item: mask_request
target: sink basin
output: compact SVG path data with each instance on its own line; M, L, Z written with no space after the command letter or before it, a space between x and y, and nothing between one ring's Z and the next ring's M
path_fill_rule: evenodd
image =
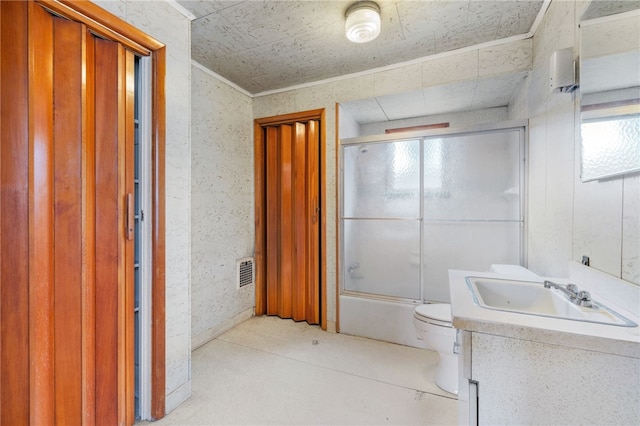
M593 301L593 307L579 306L571 302L565 294L555 288L545 288L542 282L524 281L476 277L466 277L467 285L472 295L475 304L483 308L516 313L558 318L562 319L630 327L635 327L637 324L599 302Z

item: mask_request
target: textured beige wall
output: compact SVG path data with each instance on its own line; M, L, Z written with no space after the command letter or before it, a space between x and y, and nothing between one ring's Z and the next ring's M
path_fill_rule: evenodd
M251 98L231 87L206 70L192 65L192 109L191 126L192 148L191 171L192 178L191 195L192 208L191 221L191 281L192 347L196 348L236 323L234 318L243 319L252 314L255 300L255 285L249 285L238 289L236 279L236 260L254 255L254 190L253 167L252 108Z
M529 118L529 144L528 251L529 267L539 274L549 276L567 276L569 260L580 261L583 254L590 257L592 267L636 284L640 284L640 178L638 174L601 181L580 182L579 90L571 94L549 93L547 86L549 75L549 58L554 50L574 46L574 54L577 59L580 45L579 21L585 2L553 1L533 39L534 52L533 71L509 107L511 118Z

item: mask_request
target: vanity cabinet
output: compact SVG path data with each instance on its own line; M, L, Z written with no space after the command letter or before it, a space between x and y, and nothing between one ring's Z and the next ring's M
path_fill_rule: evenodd
M460 369L459 424L501 425L526 424L613 424L640 424L640 358L541 342L527 339L525 331L522 338L516 338L470 331L461 331L458 336L460 348Z

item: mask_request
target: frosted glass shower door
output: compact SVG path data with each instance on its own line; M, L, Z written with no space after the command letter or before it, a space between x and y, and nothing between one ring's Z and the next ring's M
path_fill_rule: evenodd
M523 153L523 130L515 129L428 138L424 140L424 164L423 263L424 296L426 300L449 302L448 269L485 271L494 263L521 264L521 192Z
M344 290L386 296L414 299L420 299L420 212L421 208L420 185L420 140L405 140L345 146L343 152L343 243L343 276Z
M341 281L344 292L362 293L414 300L449 301L448 269L485 271L494 263L522 264L523 202L524 127L489 130L485 127L475 132L433 134L409 140L353 140L342 146L342 211L341 234L342 240Z

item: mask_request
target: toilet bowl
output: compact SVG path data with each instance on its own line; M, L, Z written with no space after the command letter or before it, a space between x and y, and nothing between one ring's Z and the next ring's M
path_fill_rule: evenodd
M454 344L456 340L456 330L452 324L451 305L446 303L428 303L416 307L414 311L414 323L417 334L417 338L423 341L426 348L437 351L439 355L439 363L436 371L435 382L441 389L454 394L458 394L458 355L454 353ZM500 264L493 264L490 268L490 272L524 280L540 281L541 279L538 275L520 265Z
M414 323L416 330L418 339L422 340L427 348L438 352L439 356L439 362L436 370L435 379L435 383L442 389L453 394L458 394L458 357L454 352L454 345L456 338L456 329L452 326L451 305L444 303L431 303L417 306L414 311Z

